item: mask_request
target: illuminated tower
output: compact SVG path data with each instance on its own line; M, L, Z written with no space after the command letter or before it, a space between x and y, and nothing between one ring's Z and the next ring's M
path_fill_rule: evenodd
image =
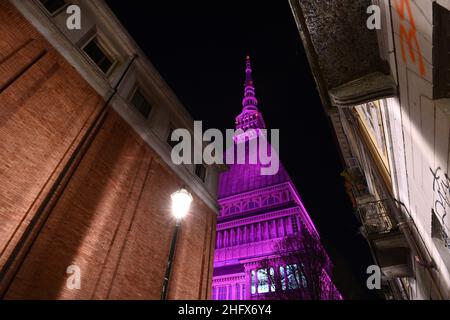
M220 212L218 218L212 294L212 298L218 300L240 300L276 298L275 290L289 290L288 272L292 267L276 257L274 246L287 237L299 237L304 232L318 236L315 228L301 201L297 191L285 169L281 163L277 173L273 175L261 175L261 164L229 164L229 170L221 174L219 181L219 196ZM259 111L252 74L250 57L246 58L246 76L242 111L236 118L236 129L242 129L243 133L235 135L235 149L238 144L246 143L246 152L250 152L246 142L261 134L260 130L266 128L262 115ZM328 275L331 264L327 263L324 273L326 285L334 289L336 298L340 298ZM284 285L276 285L272 283L276 277Z

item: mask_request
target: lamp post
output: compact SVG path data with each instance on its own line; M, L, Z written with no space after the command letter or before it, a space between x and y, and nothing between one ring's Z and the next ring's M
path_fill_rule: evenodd
M176 220L176 224L172 239L169 256L167 264L162 290L161 296L161 300L167 300L169 280L171 275L171 271L173 263L173 259L175 252L176 247L177 237L181 224L182 219L185 217L189 210L191 203L193 199L191 194L184 188L182 188L171 195L172 207L172 213Z

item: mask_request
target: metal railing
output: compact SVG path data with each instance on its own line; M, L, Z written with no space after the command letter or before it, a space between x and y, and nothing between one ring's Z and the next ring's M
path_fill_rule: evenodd
M362 223L366 231L367 235L381 234L385 234L390 232L394 230L397 226L394 219L391 214L389 209L388 200L378 200L380 201L369 202L358 206L358 212Z

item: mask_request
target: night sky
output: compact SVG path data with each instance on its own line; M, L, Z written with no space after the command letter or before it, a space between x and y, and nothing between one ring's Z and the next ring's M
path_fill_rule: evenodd
M240 113L244 79L245 57L248 53L252 59L253 73L260 110L268 127L280 129L280 153L281 159L296 185L304 203L322 238L335 266L335 282L346 298L360 299L375 298L375 294L365 289L365 271L368 265L373 264L368 246L359 232L359 227L344 189L344 181L340 174L343 170L331 128L320 101L291 11L287 1L210 1L206 2L194 1L137 1L107 0L109 5L179 98L196 120L202 120L205 128L234 128L234 117Z

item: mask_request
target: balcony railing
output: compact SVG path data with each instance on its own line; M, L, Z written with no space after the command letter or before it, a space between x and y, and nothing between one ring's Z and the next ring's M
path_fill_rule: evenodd
M388 200L378 200L380 201L370 202L358 206L358 212L362 223L366 231L367 235L380 235L389 233L397 227L394 219L389 209Z

